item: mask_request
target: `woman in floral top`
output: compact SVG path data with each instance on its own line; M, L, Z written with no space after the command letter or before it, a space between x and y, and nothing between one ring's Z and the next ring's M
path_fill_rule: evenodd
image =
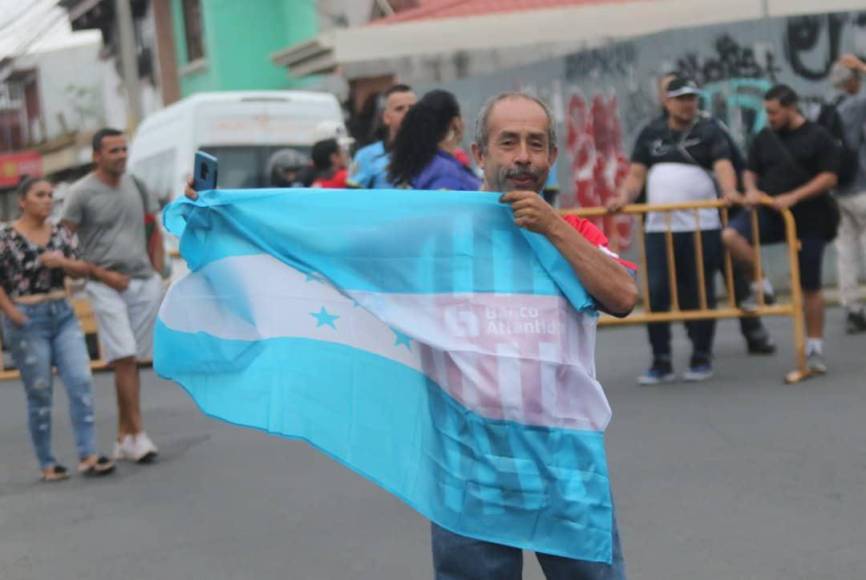
M84 337L64 289L65 276L81 277L89 274L91 265L78 259L76 237L67 230L48 221L53 205L53 186L45 180L24 178L18 190L22 216L12 223L0 225L0 309L3 313L3 336L21 373L27 396L30 434L45 482L69 478L67 469L56 462L51 450L52 366L56 366L67 391L73 428L79 458L78 471L85 475L106 475L114 469L113 461L95 452L92 380Z

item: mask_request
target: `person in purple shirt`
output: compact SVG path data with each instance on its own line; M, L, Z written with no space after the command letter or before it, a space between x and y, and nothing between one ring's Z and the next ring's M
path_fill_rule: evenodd
M399 186L428 190L440 189L474 191L480 188L481 180L454 155L463 138L464 126L458 102L452 93L442 90L433 90L424 95L407 113L393 142L391 162L389 168L389 180Z

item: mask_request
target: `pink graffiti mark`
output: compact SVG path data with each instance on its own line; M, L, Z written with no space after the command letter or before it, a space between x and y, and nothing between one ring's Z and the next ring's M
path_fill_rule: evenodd
M567 126L567 146L571 159L571 171L574 182L574 195L563 195L560 207L567 208L601 206L614 195L627 174L629 163L624 151L617 99L615 95L608 96L598 95L594 96L590 105L579 91L571 95L568 103ZM633 217L624 215L614 215L601 218L594 218L593 222L604 231L613 249L622 252L630 247L632 239Z

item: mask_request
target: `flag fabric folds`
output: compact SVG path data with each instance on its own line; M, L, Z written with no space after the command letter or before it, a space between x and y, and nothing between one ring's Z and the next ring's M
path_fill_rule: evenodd
M167 229L181 239L181 252L191 271L172 285L161 308L156 330L155 363L157 373L182 385L205 413L231 423L305 441L394 494L435 523L458 534L545 553L592 561L611 562L613 516L603 436L611 411L594 371L596 306L564 260L544 237L515 227L509 207L498 202L498 193L386 190L291 190L216 190L172 203L163 213Z

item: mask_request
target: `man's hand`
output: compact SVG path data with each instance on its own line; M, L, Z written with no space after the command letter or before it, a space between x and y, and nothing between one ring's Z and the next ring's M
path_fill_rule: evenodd
M609 212L614 213L619 211L629 203L625 195L621 193L617 193L605 202L605 207Z
M722 199L729 207L733 205L739 205L745 203L745 197L735 190L730 190L723 193Z
M21 328L25 326L29 321L29 319L20 309L16 308L7 314L7 315L10 320L16 327Z
M197 191L193 189L194 181L190 175L187 179L185 188L184 193L186 197L192 200L196 200L198 197Z
M774 197L772 203L772 207L778 211L781 211L792 207L797 204L799 200L798 196L792 193L787 193Z
M840 57L838 62L844 66L856 71L862 72L866 72L866 64L856 56L853 54L848 53Z
M107 270L101 274L100 281L118 292L123 292L129 287L130 281L130 277L121 273Z
M548 204L539 193L531 191L513 191L505 194L500 198L500 202L510 204L514 215L514 222L518 226L543 235L549 234L554 226L562 221L557 211Z
M41 254L39 257L41 263L48 268L63 268L65 265L66 259L62 252L58 251L48 251Z
M761 201L766 195L765 193L759 190L755 189L750 190L746 191L743 202L744 205L750 208L760 205Z

